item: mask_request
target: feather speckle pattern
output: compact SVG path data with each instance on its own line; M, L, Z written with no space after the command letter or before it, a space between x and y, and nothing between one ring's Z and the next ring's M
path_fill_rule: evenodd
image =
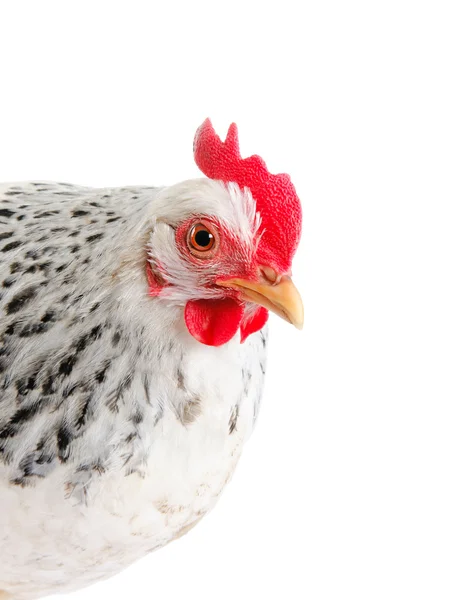
M141 187L94 189L62 183L35 182L0 186L0 590L5 599L26 600L77 589L116 573L139 558L188 532L213 506L232 475L259 413L265 367L269 310L300 329L303 324L303 304L291 278L291 264L301 231L301 208L288 175L271 176L260 157L240 158L236 127L232 126L223 145L207 121L195 137L195 158L209 178L196 179L161 188Z
M0 589L20 600L75 589L116 573L139 558L187 532L213 505L234 470L244 443L251 432L258 413L265 369L266 329L250 336L242 345L238 335L218 349L202 345L189 334L183 322L181 299L158 300L150 297L146 276L147 244L157 236L165 218L162 190L153 188L92 189L61 183L38 182L0 187L0 498ZM250 221L257 227L248 193L243 213L237 188L231 191L236 210L223 209L221 217L238 221L245 232ZM213 196L230 193L218 182L209 182ZM180 204L176 201L163 236L168 234Z

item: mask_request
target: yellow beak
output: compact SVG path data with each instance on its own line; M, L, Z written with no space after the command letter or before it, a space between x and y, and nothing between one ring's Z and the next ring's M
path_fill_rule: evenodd
M304 315L303 303L300 295L290 277L285 276L277 283L257 282L236 278L217 282L218 285L235 289L240 292L243 300L256 303L273 312L299 329L303 329Z

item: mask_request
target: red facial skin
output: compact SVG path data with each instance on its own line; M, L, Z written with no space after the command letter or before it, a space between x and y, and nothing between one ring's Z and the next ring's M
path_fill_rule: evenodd
M148 260L147 259L146 266L146 275L148 283L149 289L149 296L154 297L159 296L162 291L166 285L165 281L164 281L159 272L153 270Z
M225 182L235 182L241 190L248 189L255 201L261 220L257 250L253 258L244 252L242 257L242 246L229 232L220 230L219 246L216 253L208 259L192 256L187 247L188 223L182 225L177 232L176 240L181 253L208 275L201 282L201 286L216 286L216 280L236 278L258 281L261 266L267 266L280 275L289 274L292 260L300 238L302 223L302 214L300 202L290 178L287 174L269 174L263 159L256 155L243 159L240 154L236 124L232 124L223 143L207 118L196 132L194 143L194 156L196 164L208 178ZM242 343L252 333L261 329L267 320L268 312L263 306L247 312L238 292L223 288L224 298L215 300L190 300L185 307L185 322L191 334L202 343L215 346L227 343L240 328ZM160 288L159 274L155 277L151 271L148 275L151 295L158 295Z
M222 292L223 298L210 299L204 298L188 301L185 306L184 317L187 328L191 335L201 343L212 346L220 346L232 339L239 330L242 343L253 333L261 329L267 321L268 311L263 307L251 305L247 311L238 291L217 286L217 281L238 278L258 280L260 270L255 257L248 256L248 252L230 232L211 219L201 217L187 220L176 230L176 245L183 259L201 273L199 284L201 291L212 288ZM215 237L215 243L212 249L207 252L207 256L203 258L201 254L193 255L188 240L190 230L198 223L205 224ZM166 285L165 280L165 273L155 273L147 262L147 274L150 296L158 296Z

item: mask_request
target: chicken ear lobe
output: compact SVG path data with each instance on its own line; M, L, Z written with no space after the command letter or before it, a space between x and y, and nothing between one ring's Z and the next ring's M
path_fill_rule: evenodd
M214 346L220 346L226 343L234 337L240 326L243 316L243 306L236 301L230 298L222 299L204 299L188 301L185 307L184 316L185 322L189 332L194 338L205 345Z

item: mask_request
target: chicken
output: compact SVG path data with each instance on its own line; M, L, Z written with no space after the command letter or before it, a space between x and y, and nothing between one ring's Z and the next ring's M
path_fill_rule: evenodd
M300 328L304 320L301 299L289 276L301 229L301 207L288 175L270 175L260 157L240 158L235 124L222 143L208 120L197 130L194 146L195 161L207 177L164 188L142 187L95 189L60 183L27 183L0 187L0 596L20 600L73 590L113 575L137 559L186 533L211 509L230 478L257 418L263 383L267 340L266 321L270 310Z

